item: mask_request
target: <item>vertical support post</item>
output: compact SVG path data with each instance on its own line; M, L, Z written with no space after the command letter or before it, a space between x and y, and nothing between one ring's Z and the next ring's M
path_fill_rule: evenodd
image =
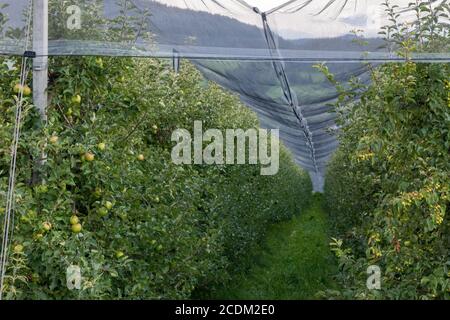
M39 113L43 124L47 123L47 114L48 96L47 92L48 82L48 0L33 0L33 51L37 54L33 61L33 102ZM42 150L40 159L36 159L35 167L33 171L32 180L32 184L37 184L42 183L45 175L42 171L44 165L47 157L46 153Z
M37 57L33 61L33 101L41 116L42 121L46 122L47 118L46 112L48 101L47 93L48 79L48 0L33 0L33 51L36 52Z
M173 68L174 72L178 74L180 69L180 56L178 51L174 49L173 50L173 55L172 60Z

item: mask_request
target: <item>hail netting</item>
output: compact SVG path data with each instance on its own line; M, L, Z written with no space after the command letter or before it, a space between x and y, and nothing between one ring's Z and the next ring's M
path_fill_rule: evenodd
M293 153L297 162L311 173L319 190L327 161L337 146L336 139L329 129L334 127L334 116L329 105L338 98L336 90L313 65L325 61L338 80L344 83L354 76L368 82L366 62L403 61L395 52L395 45L384 40L385 35L379 34L384 26L394 26L384 4L386 0L292 0L265 13L241 0L83 0L73 1L49 0L49 55L95 55L156 57L174 59L174 66L178 66L178 58L191 59L206 77L239 94L244 102L258 113L263 127L280 129L280 137ZM438 16L432 23L440 23L439 33L447 44L417 53L412 58L418 61L439 62L450 62L448 42L449 34L448 8L449 0L387 0L390 6L397 6L397 24L411 31L417 28L415 11L408 7L409 3L421 4L428 9L420 14ZM2 0L0 7L0 53L18 55L23 53L25 24L23 16L28 0ZM385 32L392 37L396 30L391 28Z

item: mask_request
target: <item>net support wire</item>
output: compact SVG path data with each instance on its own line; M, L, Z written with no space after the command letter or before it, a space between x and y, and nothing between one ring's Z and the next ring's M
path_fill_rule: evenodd
M29 0L27 23L25 33L25 50L21 60L20 79L20 87L16 101L15 116L15 120L13 132L13 136L11 146L11 155L9 175L7 195L6 196L6 205L2 233L2 241L0 255L0 300L3 299L6 272L7 268L10 243L13 235L14 229L15 192L16 173L17 161L17 152L19 143L22 115L22 109L24 101L24 90L30 69L29 64L29 60L36 57L36 53L28 50L30 42L31 22L33 4L33 0Z

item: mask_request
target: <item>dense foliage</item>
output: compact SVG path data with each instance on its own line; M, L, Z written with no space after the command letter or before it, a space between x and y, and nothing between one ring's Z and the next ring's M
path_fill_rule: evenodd
M431 65L408 62L400 65L396 64L386 65L373 71L372 77L373 83L357 103L347 104L341 120L343 127L340 137L341 146L330 165L327 178L326 192L329 211L335 225L338 240L332 244L341 264L341 280L345 287L344 296L363 298L404 298L413 299L450 298L450 229L449 214L450 202L450 65L436 64ZM366 287L368 265L378 265L382 271L381 291L368 291Z
M310 188L308 178L293 162L285 148L281 149L279 174L272 176L260 176L259 166L242 165L230 166L175 166L171 160L171 134L176 127L192 130L194 120L202 120L205 128L253 128L258 126L256 116L239 103L238 99L212 84L205 84L195 69L186 63L181 74L172 73L163 62L154 60L83 58L60 58L51 60L48 121L44 127L27 96L19 151L14 230L7 275L6 294L8 298L36 298L43 299L66 298L188 298L193 290L226 280L231 271L239 268L241 257L247 254L261 238L270 222L286 219L303 207ZM0 204L4 207L10 156L10 147L15 105L14 87L18 80L18 70L11 71L1 59L0 70ZM69 290L66 284L66 271L69 266L80 266L82 275L82 290ZM46 156L46 162L39 161L42 155Z
M450 295L450 224L449 220L450 194L450 64L415 64L410 59L414 54L428 52L448 52L450 45L450 35L447 22L450 10L449 4L444 2L433 9L427 1L410 2L409 8L417 15L413 23L400 23L404 12L397 6L390 5L390 1L386 1L385 8L390 17L391 24L382 28L387 45L406 59L404 64L387 64L377 68L370 67L372 80L368 87L353 80L350 87L338 83L326 68L321 68L342 94L335 108L340 114L340 147L329 166L326 185L327 206L334 224L335 239L331 245L339 260L341 270L339 277L344 289L336 294L341 297L366 299L373 298L398 299L448 299ZM368 276L368 266L378 266L381 271L381 290L368 290L366 283Z

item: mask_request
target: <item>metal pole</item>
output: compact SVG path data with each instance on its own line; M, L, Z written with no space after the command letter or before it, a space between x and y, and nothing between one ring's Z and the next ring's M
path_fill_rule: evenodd
M36 54L36 57L33 61L33 99L35 107L38 109L43 121L47 121L47 115L46 113L48 101L47 95L48 75L48 0L33 0L33 50Z
M37 54L33 61L33 102L41 117L42 122L45 124L47 120L47 113L48 97L47 93L48 81L48 0L33 0L33 51ZM45 175L42 171L42 169L46 161L47 156L44 150L42 150L41 157L36 162L32 177L32 183L37 184L42 183Z

